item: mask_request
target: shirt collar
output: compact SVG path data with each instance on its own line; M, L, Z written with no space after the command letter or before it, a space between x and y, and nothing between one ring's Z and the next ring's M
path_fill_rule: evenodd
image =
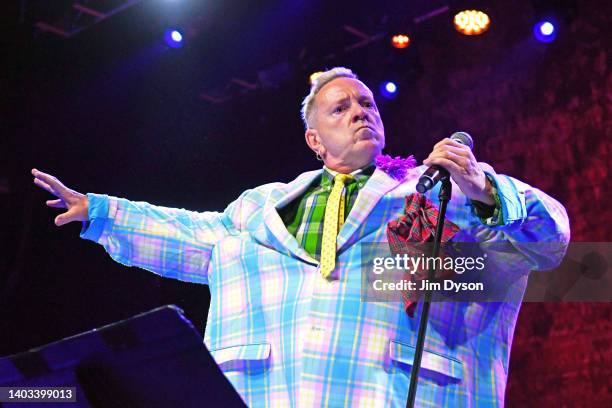
M373 173L375 169L374 164L370 164L362 168L356 170L350 173L353 177L355 181L359 182L359 188L361 188ZM323 168L323 174L321 180L321 187L332 187L334 178L339 173L331 169L324 165Z

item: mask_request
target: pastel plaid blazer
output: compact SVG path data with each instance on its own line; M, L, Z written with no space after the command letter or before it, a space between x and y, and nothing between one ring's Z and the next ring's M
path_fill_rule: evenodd
M81 236L102 244L111 257L122 264L141 267L166 277L210 285L211 301L204 341L223 371L249 407L405 407L420 309L409 319L399 302L361 302L361 243L386 242L386 223L402 214L405 196L415 191L415 184L424 167L412 169L402 183L377 169L362 189L337 238L338 258L333 280L324 280L318 270L318 262L300 248L279 217L277 209L297 199L322 170L303 173L290 183L271 183L246 191L222 212L194 212L88 193L90 223ZM488 303L433 303L415 406L424 407L503 407L511 343L520 301ZM499 255L497 273L510 300L522 297L530 270L556 267L564 252L564 245L553 253L536 253L520 243L537 241L568 243L569 227L565 209L551 197L511 177L490 173L500 197L504 225L490 227L477 217L471 204L456 186L446 216L461 228L455 240L469 242L503 241L512 243L517 250ZM437 204L437 189L428 195Z

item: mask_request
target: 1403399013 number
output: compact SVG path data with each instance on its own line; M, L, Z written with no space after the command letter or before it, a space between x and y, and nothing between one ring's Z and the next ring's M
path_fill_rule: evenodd
M0 402L14 402L55 401L76 402L76 387L0 387Z

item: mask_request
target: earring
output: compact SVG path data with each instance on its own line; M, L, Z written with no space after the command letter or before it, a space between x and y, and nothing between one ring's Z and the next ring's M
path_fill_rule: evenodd
M317 160L322 162L323 160L320 155L318 151L314 152L316 153L316 158Z

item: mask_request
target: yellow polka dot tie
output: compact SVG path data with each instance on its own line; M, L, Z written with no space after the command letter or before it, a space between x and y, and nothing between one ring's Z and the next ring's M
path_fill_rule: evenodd
M353 178L351 174L337 174L334 178L334 184L327 201L324 217L323 234L322 241L320 266L321 268L321 273L324 278L328 278L335 267L336 255L336 243L338 232L344 222L345 200L345 195L343 192L345 182Z

